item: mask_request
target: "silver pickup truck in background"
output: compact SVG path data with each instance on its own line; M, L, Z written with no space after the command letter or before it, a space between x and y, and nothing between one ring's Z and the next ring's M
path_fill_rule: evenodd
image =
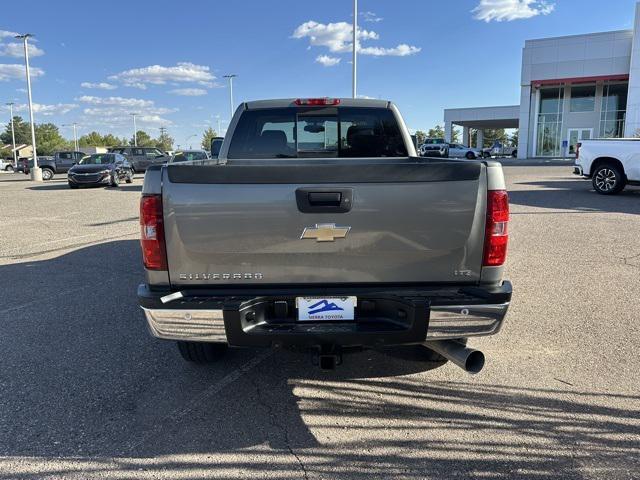
M217 161L152 166L146 171L140 207L141 243L147 281L138 287L138 298L153 336L177 341L180 353L187 361L204 362L221 359L227 346L295 347L311 350L315 362L327 370L342 362L342 351L396 345L425 345L425 359L450 360L473 374L484 366L484 354L465 345L469 337L495 334L500 330L511 299L512 285L502 279L508 239L509 206L501 165L490 161L466 161L418 157L401 115L392 103L380 100L319 98L245 102L235 112Z

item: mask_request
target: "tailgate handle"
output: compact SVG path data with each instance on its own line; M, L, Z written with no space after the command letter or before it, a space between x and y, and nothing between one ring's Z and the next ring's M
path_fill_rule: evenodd
M353 200L353 188L298 188L296 191L296 200L299 211L303 213L345 213L351 211Z
M308 199L310 206L332 206L336 207L340 206L342 195L340 192L308 192Z

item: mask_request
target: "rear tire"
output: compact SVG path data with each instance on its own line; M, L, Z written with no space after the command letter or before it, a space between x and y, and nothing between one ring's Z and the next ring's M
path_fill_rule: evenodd
M517 158L518 154L517 150L514 150L512 153L512 157L515 158Z
M467 159L471 160L476 159L476 155L472 152L467 152L465 156Z
M54 171L49 168L43 168L41 169L42 179L43 181L47 181L53 179L54 175Z
M224 343L206 343L198 342L178 341L177 344L180 354L184 360L192 363L203 364L215 362L223 357L228 349L228 345Z
M7 172L13 173L14 171L14 167L12 165L8 165L5 169L6 173Z
M610 163L602 163L596 167L592 175L592 184L595 191L600 194L605 195L614 195L619 193L624 189L626 181L625 176L618 166Z

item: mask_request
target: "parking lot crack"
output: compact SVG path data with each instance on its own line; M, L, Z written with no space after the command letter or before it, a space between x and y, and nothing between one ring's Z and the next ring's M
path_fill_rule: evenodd
M303 479L308 480L308 473L305 465L301 458L292 448L288 430L285 423L285 426L279 421L278 416L271 404L266 400L255 376L250 378L255 390L258 404L266 410L268 414L270 423L273 427L281 432L285 445L289 453L294 457L300 468L303 474Z

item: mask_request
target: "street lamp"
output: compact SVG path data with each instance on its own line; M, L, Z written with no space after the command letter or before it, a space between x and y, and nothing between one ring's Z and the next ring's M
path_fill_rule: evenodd
M134 146L137 147L137 135L136 120L136 116L140 114L136 113L131 113L129 114L133 117L133 121L134 137L133 135L134 141Z
M79 149L78 141L77 136L77 123L72 123L74 124L64 124L61 126L71 126L73 127L74 139L74 143L75 151L78 151Z
M237 75L235 74L230 74L222 76L229 79L230 103L230 118L233 118L234 112L233 90L233 78L237 77Z
M186 138L185 145L188 144L189 140L192 138L197 136L197 134L193 134L191 135ZM192 146L190 143L189 146L190 150L192 147Z
M352 41L353 45L352 72L352 97L355 99L357 96L357 27L358 10L357 5L357 0L354 0L353 5L353 29L352 33L353 37Z
M13 102L9 102L5 105L9 106L10 111L11 131L12 135L13 157L14 170L18 171L17 170L17 156L15 138L14 122L13 113L13 107L14 103Z
M30 121L32 141L33 161L33 167L31 170L31 179L35 181L42 181L42 174L38 164L36 145L34 120L33 111L32 95L30 75L28 49L28 38L32 37L32 34L26 33L28 34L16 35L15 38L23 40L26 72L27 86Z

